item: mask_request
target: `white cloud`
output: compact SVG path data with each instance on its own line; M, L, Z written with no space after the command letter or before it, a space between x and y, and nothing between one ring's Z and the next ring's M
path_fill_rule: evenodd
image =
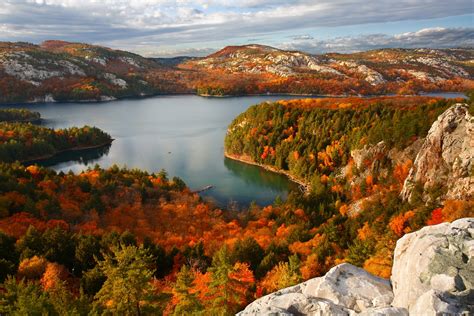
M398 34L392 36L384 34L372 34L354 37L342 37L326 40L320 40L300 38L294 38L294 40L283 44L280 48L287 49L301 50L313 53L340 52L354 52L372 49L383 48L418 48L422 47L437 48L460 47L474 47L474 28L447 28L438 27L434 28L428 28L413 32Z
M437 18L460 15L472 12L472 0L317 0L120 0L0 0L0 24L2 28L0 40L23 40L37 42L48 39L61 39L110 45L138 52L157 50L162 50L164 46L199 46L208 47L217 41L245 39L274 34L278 32L320 27L344 26L371 23ZM303 46L313 48L323 45L336 48L345 44L337 40L332 43L319 43L308 34L306 38L295 38L285 45ZM369 46L371 40L377 43L394 40L375 36L366 40ZM399 34L405 38L418 36Z

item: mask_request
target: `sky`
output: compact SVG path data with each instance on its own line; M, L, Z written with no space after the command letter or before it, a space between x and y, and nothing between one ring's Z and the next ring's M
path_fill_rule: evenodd
M53 0L0 0L0 41L24 41L36 43L51 39L91 43L134 52L145 56L168 57L185 55L194 56L204 56L228 45L263 44L283 49L300 50L311 53L350 52L389 47L413 48L418 47L444 48L451 47L474 47L474 0L295 0L291 1L275 0Z

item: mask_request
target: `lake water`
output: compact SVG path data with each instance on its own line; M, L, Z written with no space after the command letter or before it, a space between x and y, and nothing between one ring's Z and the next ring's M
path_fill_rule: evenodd
M227 127L236 116L254 104L269 100L276 100L292 97L272 96L222 98L206 98L195 96L160 96L143 99L128 99L102 103L58 103L30 104L21 106L41 113L44 125L55 128L89 125L96 126L109 133L115 140L109 148L78 153L63 154L43 164L59 171L80 171L98 164L103 168L114 164L156 172L165 169L170 177L175 176L181 177L193 191L212 184L213 188L200 195L212 199L222 206L226 206L231 202L243 207L254 201L261 205L271 204L276 197L286 198L288 191L297 186L283 176L266 171L259 167L248 165L225 158L223 145Z
M221 206L226 206L230 203L245 206L254 201L261 205L271 204L278 195L284 199L290 190L298 187L284 176L269 172L258 167L241 163L225 158L223 145L227 127L235 117L252 105L263 101L296 98L292 96L265 96L218 98L208 98L189 95L185 96L164 96L142 99L129 99L103 103L58 103L30 104L21 106L41 113L44 125L55 128L89 125L98 127L109 133L115 140L109 148L78 153L63 154L43 164L59 171L80 171L98 164L105 168L114 164L156 172L165 169L170 177L179 175L193 191L209 185L215 186L200 195L214 200ZM444 97L458 97L462 94L449 94Z

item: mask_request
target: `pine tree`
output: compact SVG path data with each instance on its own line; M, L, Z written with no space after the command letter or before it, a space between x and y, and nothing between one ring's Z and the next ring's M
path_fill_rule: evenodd
M177 276L177 280L173 289L173 297L172 302L175 306L173 315L188 315L195 314L203 309L195 293L192 292L193 282L195 278L194 272L190 268L185 265L183 265L180 271Z
M210 314L225 315L232 315L239 311L247 303L247 299L249 288L254 284L254 277L252 271L248 268L248 264L243 264L239 262L232 266L230 254L226 246L224 246L214 255L212 265L209 270L212 274L212 278L209 287L209 308Z
M151 262L151 258L143 249L133 246L122 246L112 248L112 255L104 254L104 260L98 262L98 266L107 279L100 290L95 296L101 307L105 307L108 311L114 314L129 315L142 315L142 306L149 306L152 299L152 288L150 282L152 278L154 271L150 269Z

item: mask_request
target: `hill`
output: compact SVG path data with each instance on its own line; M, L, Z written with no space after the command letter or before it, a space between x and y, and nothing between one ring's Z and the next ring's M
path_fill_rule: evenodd
M472 49L446 49L442 50L424 49L389 49L350 54L336 54L314 55L296 51L287 51L261 45L229 46L204 58L179 57L175 58L146 58L132 53L89 44L60 41L46 41L40 44L0 42L0 103L60 101L103 101L119 98L161 94L192 93L203 95L231 95L277 93L349 95L387 94L392 93L411 94L423 91L465 91L474 86L472 78L474 74L474 54Z

